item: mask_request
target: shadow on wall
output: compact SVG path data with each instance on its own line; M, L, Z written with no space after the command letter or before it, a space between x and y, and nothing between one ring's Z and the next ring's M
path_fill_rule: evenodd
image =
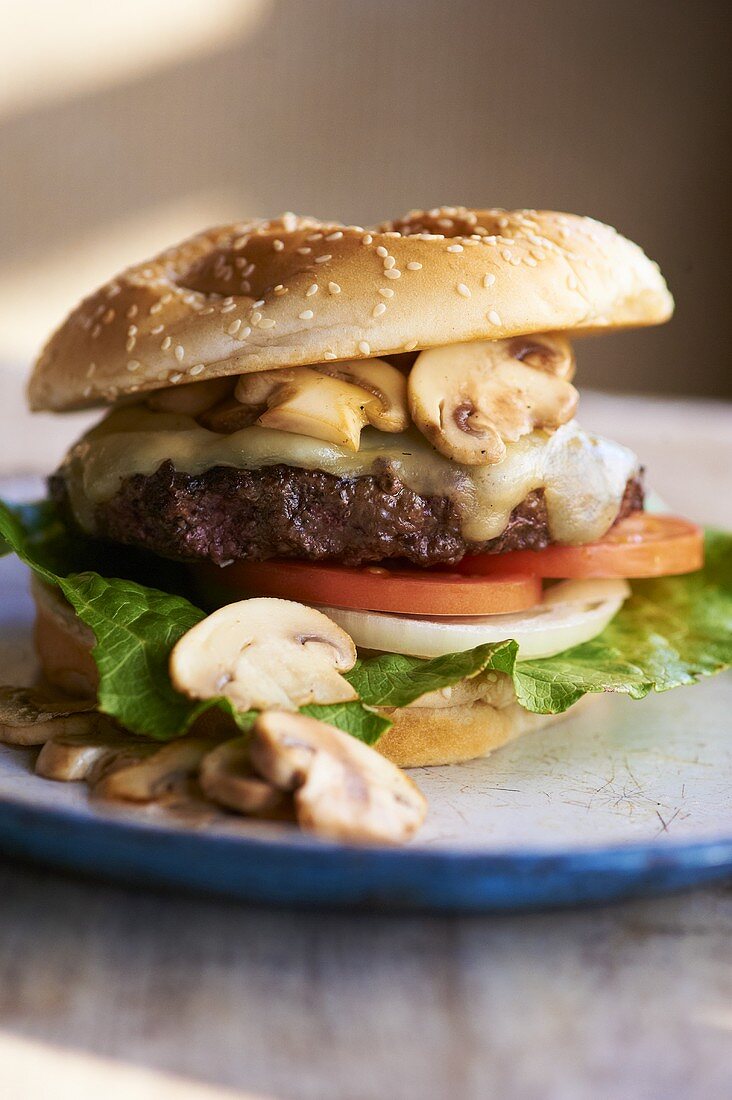
M728 186L723 170L728 139L722 121L727 62L721 26L728 5L689 5L658 0L589 4L582 0L515 0L510 4L477 0L376 0L354 5L335 0L275 0L261 5L260 18L204 54L104 87L48 102L0 120L2 171L0 289L32 278L45 264L68 265L68 301L87 287L74 285L74 242L123 238L126 224L169 208L181 209L180 233L200 228L187 218L209 221L292 210L365 223L417 206L461 202L473 205L543 206L594 214L637 240L661 263L678 301L677 318L664 330L628 334L581 345L581 381L609 388L732 395L726 341L717 319L726 305L722 211ZM132 257L113 247L100 279ZM151 231L149 250L165 244Z

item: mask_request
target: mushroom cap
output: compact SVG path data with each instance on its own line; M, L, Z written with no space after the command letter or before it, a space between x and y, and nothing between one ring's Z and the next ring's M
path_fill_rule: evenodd
M426 800L412 780L378 752L339 729L306 716L287 712L270 711L259 716L254 725L250 750L251 761L255 769L274 786L285 791L293 791L296 816L301 826L327 838L354 842L399 843L409 839L423 823L427 810Z
M213 228L126 270L84 300L61 325L40 353L28 389L32 409L67 410L111 403L128 395L202 380L276 368L396 354L436 346L554 330L580 332L661 323L669 318L674 304L659 269L637 246L594 219L546 211L450 208L414 212L371 230L292 215Z
M0 742L28 746L44 744L56 735L89 732L106 723L106 719L97 714L95 701L54 697L42 689L7 686L0 686Z
M426 350L418 356L409 376L409 404L414 423L441 453L458 462L481 466L499 462L506 456L506 445L537 428L555 429L570 420L576 411L579 395L568 379L574 372L574 359L571 347L565 337L557 334L544 334L531 338L530 344L523 338L498 341L475 341L461 345Z
M313 608L292 601L270 598L256 598L226 605L189 630L175 645L170 656L170 672L173 685L191 698L204 699L226 697L241 711L275 707L291 710L310 703L337 703L356 699L355 690L341 675L356 663L356 648L350 637L326 616Z

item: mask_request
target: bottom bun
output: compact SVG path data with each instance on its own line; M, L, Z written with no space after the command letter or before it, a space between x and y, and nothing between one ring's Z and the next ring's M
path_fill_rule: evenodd
M395 723L382 735L376 747L380 752L401 767L412 767L458 763L485 756L525 733L540 729L565 717L565 715L535 714L527 711L514 701L506 706L496 707L484 700L467 705L441 708L415 707L380 711Z
M454 705L416 706L396 709L378 708L393 724L377 743L376 749L399 766L410 767L458 763L487 755L524 733L536 730L561 719L564 715L544 715L531 713L518 705L507 678L491 674L492 685L486 688L486 698ZM36 606L34 641L46 681L69 694L84 697L96 696L99 673L91 654L95 641L92 631L78 619L73 609L59 591L34 577L32 581L32 593Z

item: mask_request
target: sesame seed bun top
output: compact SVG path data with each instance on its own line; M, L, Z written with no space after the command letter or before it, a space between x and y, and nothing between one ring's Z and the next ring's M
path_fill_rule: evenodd
M611 228L589 218L550 212L486 210L446 207L425 212L416 211L371 230L291 215L207 230L141 264L134 265L83 301L52 336L38 358L28 387L33 410L73 410L113 402L122 397L177 384L280 367L392 354L446 344L557 330L581 332L661 323L670 317L674 304L659 269L638 247Z

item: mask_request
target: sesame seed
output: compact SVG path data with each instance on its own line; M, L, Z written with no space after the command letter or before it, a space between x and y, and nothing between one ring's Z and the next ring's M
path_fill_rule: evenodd
M252 331L251 327L247 326L241 330L238 337L242 340L246 339L250 336Z
M524 259L524 263L528 266L533 267L537 267L537 262L534 258L530 256L526 256Z
M409 352L413 351L417 346L418 340L412 340L404 345L404 351Z
M183 359L185 354L183 345L177 345L174 353L176 358L180 363Z
M264 299L260 299L256 301L255 301L252 306L253 309L258 309L264 305Z
M126 318L130 319L134 318L138 312L138 307L136 304L132 304L126 312Z
M274 294L278 296L283 296L284 294L288 293L289 289L282 284L279 284L274 287Z
M174 373L169 376L169 382L173 384L180 382L183 377L183 373Z
M135 336L138 331L137 325L131 324L128 328L128 336Z
M230 335L235 336L239 330L242 323L241 319L236 319L229 325L226 331Z
M92 387L89 385L83 388L83 397L87 398L91 395L92 391Z
M391 279L398 279L401 275L401 271L395 268L383 271L384 277Z
M384 260L384 270L390 270L396 266L396 259L392 256L387 256Z
M483 279L482 284L484 288L488 288L495 283L495 275L491 273L484 275Z
M268 329L273 328L276 324L275 319L271 318L263 317L259 323L259 327L263 329Z
M324 254L315 258L315 263L320 264L324 263L332 259L332 256L329 254Z
M253 325L257 325L262 319L262 314L258 311L254 311L251 315L250 320Z
M381 302L376 304L373 309L372 314L373 317L377 317L381 315L385 312L387 307L385 303Z
M392 298L395 292L392 288L388 287L383 287L379 289L378 293L382 296L386 298Z
M423 265L420 262L412 261L407 264L407 269L413 271L421 270Z
M311 253L312 249L307 246L301 246L303 247L298 247L296 251L301 255L305 255Z
M116 314L114 309L110 307L106 312L103 317L103 323L107 324L111 323L114 319Z
M342 231L336 231L326 236L324 240L331 241L342 239L343 235Z
M493 325L500 326L502 323L500 315L495 310L491 310L487 316L488 319Z
M101 325L97 324L91 329L91 338L96 339L99 335L101 331Z
M138 360L131 360L127 362L127 370L131 372L135 372L140 368L141 364Z
M284 242L280 239L273 239L273 249L278 252L284 250Z
M310 297L317 293L319 288L318 284L314 283L309 286L306 292L306 297Z
M542 261L546 258L546 254L541 250L537 248L531 250L531 254L537 261Z
M452 244L447 247L447 251L451 253L460 253L464 250L462 245L458 244Z
M132 336L127 339L125 347L127 352L129 352L133 350L135 346L136 342L136 337Z
M149 311L149 315L154 315L158 313L162 310L162 302L155 302L150 306Z
M502 257L506 262L510 262L512 255L511 251L508 249L504 249L500 252Z
M368 342L362 340L358 344L358 350L364 355L369 355L371 350L370 346Z
M388 251L382 244L376 248L376 253L381 257L388 257Z
M470 298L472 296L470 290L466 284L462 283L458 283L456 288L459 294L466 298Z
M204 316L212 314L216 311L213 306L210 306L205 308L200 311L200 316Z
M329 361L337 359L337 355L331 351L326 351L324 354L324 359Z
M362 238L362 243L365 245L370 245L373 240L372 234L365 234Z
M323 234L320 232L315 232L315 233L308 235L306 239L312 242L320 240L323 238Z
M306 309L299 314L299 319L304 320L311 320L314 316L314 312L310 309Z
M166 336L161 343L161 350L165 351L169 349L172 343L172 340L170 336Z
M154 327L150 330L152 335L158 335L164 331L164 325L161 324Z
M191 367L188 372L190 376L197 376L201 374L205 369L205 365L201 363Z
M220 311L222 314L226 314L236 309L236 304L232 302L223 306Z

